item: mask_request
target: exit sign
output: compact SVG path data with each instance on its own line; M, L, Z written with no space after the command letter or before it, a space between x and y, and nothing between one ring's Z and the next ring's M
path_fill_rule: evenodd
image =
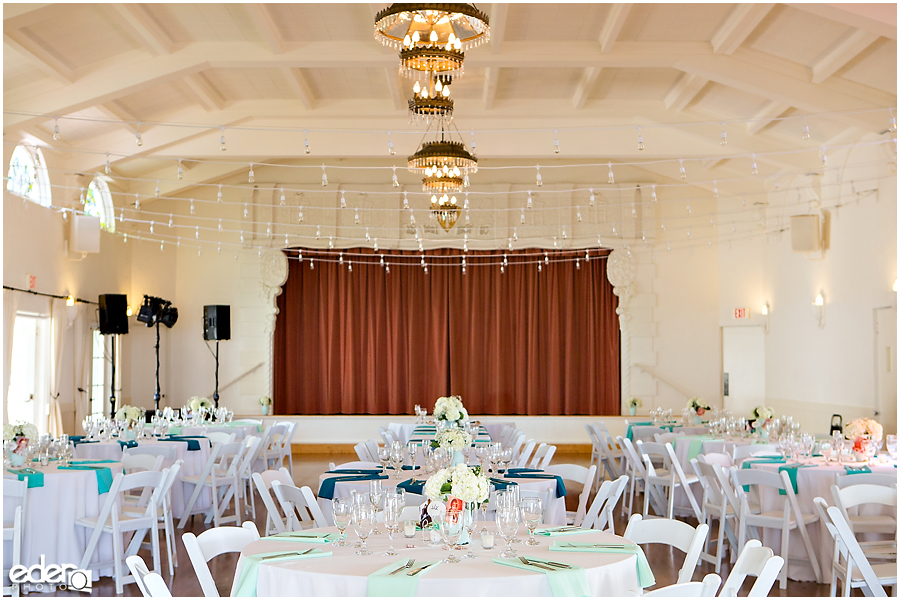
M734 319L750 319L750 308L735 308L734 311Z

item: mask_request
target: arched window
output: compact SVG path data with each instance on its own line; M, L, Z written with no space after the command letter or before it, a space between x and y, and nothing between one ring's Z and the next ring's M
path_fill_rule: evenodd
M100 218L101 227L113 233L115 229L115 223L112 199L109 189L105 181L99 177L95 177L92 181L87 191L85 198L84 212L89 215Z
M49 179L41 150L38 148L19 145L15 149L11 157L8 174L7 190L44 206L50 206L52 202Z

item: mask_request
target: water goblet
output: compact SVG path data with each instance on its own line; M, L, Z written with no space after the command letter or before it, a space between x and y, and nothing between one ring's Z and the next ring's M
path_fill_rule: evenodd
M505 506L501 508L499 505L495 513L495 518L500 536L504 541L506 545L505 549L501 552L500 557L509 559L516 558L517 554L512 548L511 544L517 533L519 525L519 510L517 506Z
M384 495L382 480L369 480L369 498L374 510L377 513L381 505ZM375 526L373 526L374 530L372 533L375 535L380 535L383 533Z
M478 511L480 510L480 506L477 502L468 504L464 513L464 528L468 535L469 540L468 544L469 548L467 553L461 558L466 559L474 559L478 557L473 553L474 541L474 535L478 520Z
M387 470L387 468L390 462L390 447L388 446L378 447L378 458L383 470Z
M878 445L871 435L867 435L864 444L864 448L867 459L867 464L872 465L874 464L874 458L877 453L878 449Z
M407 446L407 455L409 463L411 467L411 472L415 475L416 464L418 452L418 445L414 442L409 442Z
M368 537L372 534L376 519L376 512L373 505L359 504L353 508L352 521L352 525L361 543L359 548L355 554L362 556L370 555L372 553L367 548L366 542Z
M343 497L338 498L334 498L332 502L332 510L333 520L340 533L340 539L334 544L338 546L347 546L345 530L349 525L351 521L351 503L349 498Z
M886 444L886 449L890 456L892 461L896 461L897 457L897 436L894 434L890 434L885 437Z
M395 441L390 450L390 462L394 471L393 478L397 480L401 479L403 462L404 462L404 457L403 448L400 442Z
M825 460L826 463L830 462L830 460L833 454L833 446L831 440L822 440L819 445L819 450Z
M397 530L401 513L403 508L403 496L399 494L394 493L392 494L386 494L384 500L384 522L389 538L389 549L381 555L386 556L396 556L397 554L393 548L393 535Z
M458 544L462 532L464 528L464 518L461 506L456 506L459 502L457 499L452 505L448 505L444 511L442 516L438 521L440 534L449 548L449 555L442 561L448 563L457 563L461 560L453 555L454 547Z
M537 497L525 497L520 502L520 506L522 513L522 518L529 533L529 539L524 543L533 546L541 544L534 537L534 531L541 521L543 516L542 503L542 499Z

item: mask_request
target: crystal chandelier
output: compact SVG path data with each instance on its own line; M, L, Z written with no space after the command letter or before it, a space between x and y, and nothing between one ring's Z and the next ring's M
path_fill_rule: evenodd
M445 231L449 231L457 222L460 210L455 196L450 197L445 193L439 198L434 194L431 199L431 218L437 221Z
M414 97L408 101L410 123L423 122L430 125L432 118L444 124L452 120L453 114L454 102L450 95L451 77L448 75L431 77L431 86L420 86L418 80L413 87Z
M408 4L393 4L376 15L374 37L383 44L400 50L400 72L412 78L421 72L438 73L458 76L463 72L464 50L478 46L489 40L489 28L488 17L473 5L452 3L444 4L412 3Z
M415 173L420 173L425 175L422 181L424 191L432 191L440 193L455 192L468 186L468 175L477 171L477 159L469 152L461 141L457 142L446 139L446 133L442 126L439 139L423 143L413 156L408 157L408 171Z

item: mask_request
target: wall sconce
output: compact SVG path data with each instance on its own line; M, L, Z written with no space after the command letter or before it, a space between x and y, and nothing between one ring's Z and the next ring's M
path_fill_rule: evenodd
M825 299L824 295L821 291L816 297L814 303L813 303L817 310L818 328L824 328L825 324Z
M897 292L898 290L898 282L896 278L892 288L894 292Z
M131 305L127 305L126 310L126 315L129 317L133 316L133 309Z
M762 305L761 310L761 314L764 318L764 329L765 333L769 333L769 305L767 302Z
M66 306L68 307L72 307L75 305L75 301L74 297L70 294L66 297Z

